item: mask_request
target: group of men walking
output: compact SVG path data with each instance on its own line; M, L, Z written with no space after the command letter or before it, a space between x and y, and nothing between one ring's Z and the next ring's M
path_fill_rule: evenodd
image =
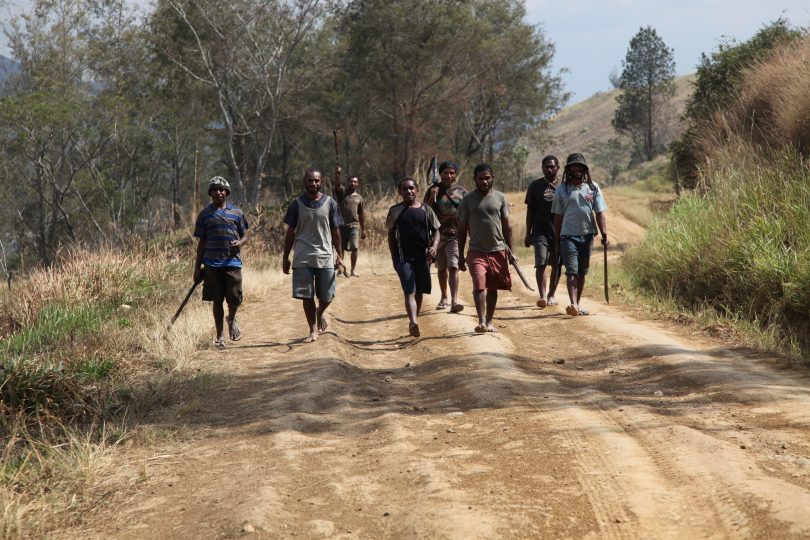
M394 270L398 274L404 297L410 336L421 336L418 318L424 294L431 293L430 264L437 266L441 297L435 309L459 313L465 308L458 298L459 273L469 269L477 318L476 333L495 332L494 319L499 290L511 290L510 262L515 263L509 206L503 193L494 189L495 175L492 166L482 162L473 169L474 190L468 192L458 182L459 167L450 160L439 165L439 182L428 189L421 201L417 182L409 176L399 181L397 188L401 201L390 208L386 220L388 244ZM588 165L581 154L570 154L559 181L559 159L550 155L542 160L543 176L530 184L526 196L526 234L523 245L534 247L536 278L540 294L537 307L557 306L556 287L564 265L569 302L565 312L571 316L589 315L580 303L594 238L598 231L603 245L608 246L605 216L606 205L599 186L590 178ZM360 239L365 238L365 221L362 196L358 193L359 177L350 176L345 189L340 182L341 169L336 170L335 199L322 192L323 175L316 169L308 169L303 176L304 192L289 205L283 222L287 225L282 260L282 271L292 275L292 297L302 300L309 332L304 342L313 342L328 328L324 314L335 295L337 271L355 277ZM224 318L231 341L242 338L235 314L242 300L240 247L247 241L248 224L243 213L226 201L231 187L219 176L209 182L210 205L199 214L194 233L198 243L194 274L195 283L204 277L203 300L212 301L216 332L215 346L224 347ZM344 251L351 252L351 275L343 262ZM224 316L223 302L228 304L228 316Z

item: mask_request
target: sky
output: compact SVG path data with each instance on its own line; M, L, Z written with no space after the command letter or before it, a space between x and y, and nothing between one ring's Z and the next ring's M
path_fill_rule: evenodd
M612 89L608 77L614 67L620 74L630 40L642 26L652 26L674 52L677 75L694 73L702 52L709 53L715 49L724 37L732 37L739 41L747 40L766 24L783 16L795 26L810 27L810 0L567 0L526 0L527 20L534 24L541 24L547 37L556 46L552 71L567 70L562 75L566 90L572 94L569 105L588 98L598 92ZM32 4L31 0L0 0L0 18L6 20ZM0 54L8 54L4 36L0 35ZM131 4L142 7L150 5L149 0L130 0Z
M572 93L569 105L579 102L598 92L610 90L609 75L614 66L619 73L631 39L641 27L652 26L674 54L677 76L695 72L702 52L709 53L717 47L724 37L732 37L738 41L746 41L765 25L781 17L786 18L793 26L810 27L810 0L795 1L791 0L635 0L526 0L527 20L534 24L541 24L546 36L555 46L554 72L564 68L569 71L562 76L567 91Z

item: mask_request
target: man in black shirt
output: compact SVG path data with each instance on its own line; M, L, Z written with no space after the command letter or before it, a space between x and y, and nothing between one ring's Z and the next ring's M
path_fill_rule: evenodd
M435 256L440 237L438 233L440 222L430 206L419 202L416 196L417 186L414 178L406 177L399 182L398 190L402 198L402 202L390 208L386 220L388 231L388 242L394 268L399 275L405 299L405 306L409 321L409 332L412 337L420 337L420 332L417 317L421 307L423 294L431 294L431 279L429 269L429 260Z
M543 158L542 163L543 177L532 182L528 189L525 200L527 206L526 217L526 235L524 241L526 247L533 246L535 254L536 281L538 285L540 297L537 302L537 306L541 308L548 306L556 305L555 293L560 276L559 256L555 250L553 219L551 209L555 191L558 185L557 176L559 169L559 161L555 156L550 155ZM545 270L547 265L551 266L550 276L546 275Z

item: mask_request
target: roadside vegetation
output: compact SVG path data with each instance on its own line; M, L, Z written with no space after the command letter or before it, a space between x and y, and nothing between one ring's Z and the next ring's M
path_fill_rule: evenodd
M745 69L732 98L722 112L716 109L710 118L704 118L696 146L702 149L696 160L696 189L683 193L671 212L654 222L643 244L633 252L627 266L637 286L673 300L678 306L718 313L758 329L771 346L810 359L810 228L810 165L806 157L810 142L806 119L810 113L810 100L805 96L810 74L805 58L810 51L810 38L791 39Z

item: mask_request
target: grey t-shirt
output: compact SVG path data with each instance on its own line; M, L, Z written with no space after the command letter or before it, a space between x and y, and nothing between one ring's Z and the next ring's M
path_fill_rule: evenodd
M551 212L562 216L561 236L579 236L593 234L597 232L593 216L594 212L599 213L608 210L599 185L594 182L595 191L591 189L587 183L583 182L578 188L562 183L556 190Z
M509 209L505 196L500 192L491 190L485 197L476 189L463 198L459 207L458 214L459 224L463 223L467 225L470 237L470 248L481 252L490 253L507 249L503 234L502 219L508 217Z

